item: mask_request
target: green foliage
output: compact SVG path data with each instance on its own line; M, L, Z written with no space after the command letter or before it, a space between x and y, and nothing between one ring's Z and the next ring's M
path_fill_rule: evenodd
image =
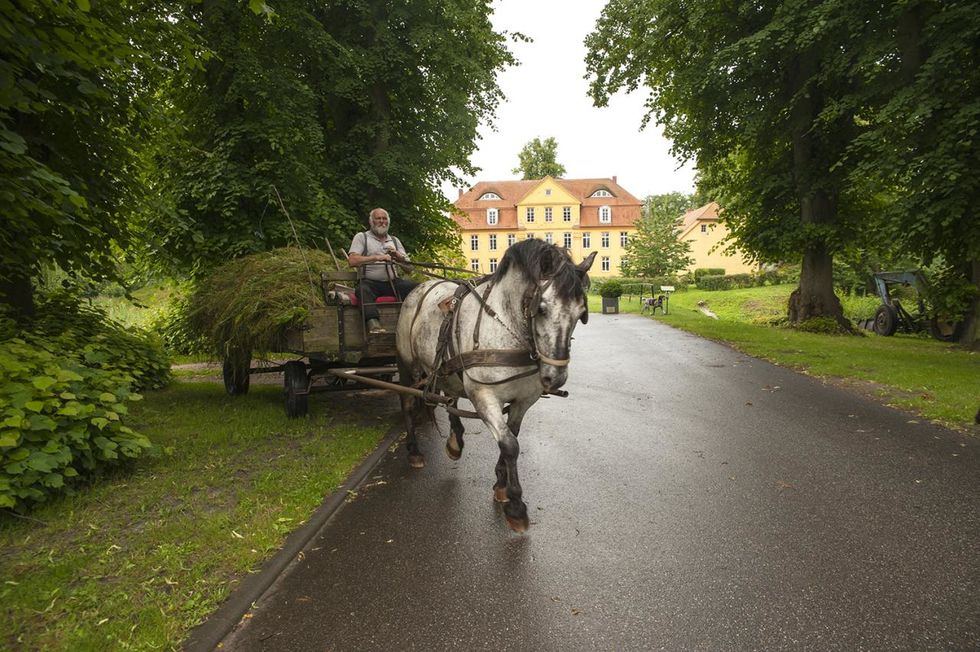
M682 291L687 289L689 284L684 278L675 276L660 276L658 277L618 277L624 288L624 294L637 295L642 292L646 296L661 293L660 286L674 286L676 291Z
M631 236L626 246L624 274L635 276L670 276L687 267L693 262L689 255L691 248L690 243L679 238L681 228L680 219L682 215L690 206L692 200L690 196L675 192L663 195L649 196L645 199L642 209L641 219L636 222L637 232Z
M68 295L60 294L42 300L30 330L25 330L6 317L0 318L0 407L0 506L21 510L71 488L80 480L115 462L139 456L150 444L145 437L124 424L128 401L139 400L138 389L163 387L169 380L169 363L156 339L109 321L100 311L84 306Z
M292 247L244 256L226 263L201 280L190 297L187 312L192 333L208 343L209 352L222 357L229 351L276 351L283 345L286 329L304 322L311 308L324 305L321 283L321 271L333 268L333 260L325 253L315 250L306 250Z
M454 222L446 216L451 206L438 189L444 181L460 182L452 169L475 175L469 158L475 146L479 122L490 120L501 97L496 72L514 62L501 36L491 29L488 2L446 3L440 0L396 4L375 0L351 3L300 1L274 4L274 13L244 11L238 3L188 3L177 19L197 31L212 55L201 68L178 69L166 88L170 115L158 125L158 145L145 162L146 173L160 192L143 228L151 245L149 260L201 274L234 257L295 244L311 248L328 235L335 247L346 246L354 232L363 229L368 211L378 205L388 209L398 236L417 258L455 242ZM277 191L290 215L288 220L278 201Z
M172 355L191 355L206 354L211 352L208 342L201 334L194 329L190 319L190 291L181 289L168 305L149 326L150 330L159 334L162 340L165 350Z
M616 298L621 296L625 290L622 282L619 278L611 278L598 283L597 293L606 298Z
M0 137L0 191L5 215L0 224L0 292L25 315L31 313L32 295L30 280L47 264L56 264L68 273L82 272L96 279L114 276L120 246L126 243L130 234L127 218L140 184L132 170L145 116L153 105L147 102L144 85L152 76L150 69L156 65L142 48L151 42L159 42L174 26L160 17L168 11L167 3L60 2L53 0L26 3L6 2L0 16Z
M697 288L707 290L729 290L739 288L748 288L758 286L764 284L765 277L759 274L741 273L742 274L724 275L704 275L697 282Z
M722 268L699 268L694 270L694 279L697 284L704 276L720 276L725 274L725 270Z
M536 138L526 143L518 155L519 164L511 173L522 175L522 179L541 179L547 176L558 178L562 177L566 171L565 167L557 162L557 140L553 137L549 137L543 140Z
M835 319L826 317L817 317L805 320L795 324L790 326L802 332L829 335L850 335L851 333L842 327Z

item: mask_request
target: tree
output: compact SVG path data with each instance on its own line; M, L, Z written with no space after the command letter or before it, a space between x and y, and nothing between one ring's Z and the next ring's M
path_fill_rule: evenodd
M626 249L627 262L624 266L624 274L628 276L656 277L672 275L694 263L689 255L691 248L690 242L680 240L680 221L683 213L691 207L691 197L682 193L675 192L667 194L648 196L644 201L641 218L636 223L637 231L628 242Z
M858 137L847 160L853 179L870 179L889 189L893 199L887 209L889 218L878 231L890 247L912 255L946 273L930 277L939 293L940 311L951 317L967 316L961 343L980 348L980 222L975 211L980 202L980 147L976 138L980 130L980 54L975 45L980 37L980 16L974 2L922 0L890 4L886 10L874 16L878 23L867 42L862 67L865 73L861 99L870 128Z
M511 171L515 174L521 174L523 179L540 179L546 176L558 178L565 174L565 167L557 162L557 143L554 137L549 137L542 141L537 137L525 144L518 156L519 160L519 166Z
M33 280L45 266L57 265L70 274L84 274L94 278L114 277L120 248L125 246L130 236L128 219L141 189L134 173L135 157L143 137L142 126L153 106L147 102L146 83L157 63L150 57L151 45L168 40L176 30L163 16L169 11L166 3L99 3L89 8L89 3L42 0L29 3L6 3L0 18L0 132L0 194L4 205L0 234L0 299L24 317L34 313Z
M832 283L833 257L858 227L863 216L860 195L845 171L837 165L861 128L854 106L845 101L854 88L851 76L860 43L869 27L857 3L794 0L735 5L719 1L692 4L675 0L642 3L612 0L605 8L594 33L587 38L591 96L600 106L620 88L635 89L642 83L650 88L649 115L659 121L682 159L695 159L706 183L717 191L716 199L725 207L725 220L741 248L760 260L790 259L803 255L800 285L791 297L789 312L793 321L829 315L848 328Z
M316 245L329 235L335 248L346 247L354 232L365 229L368 210L379 205L389 210L399 237L417 254L452 243L457 236L448 214L450 205L438 189L443 181L459 182L450 169L475 174L470 161L480 120L491 120L500 95L495 74L513 61L501 35L492 31L488 2L448 0L331 2L303 0L273 4L274 14L249 15L233 3L188 1L184 15L200 32L212 56L201 69L185 69L173 82L173 126L148 167L161 191L161 204L145 225L155 249L176 268L203 270L231 257L294 243ZM292 218L288 221L278 203L277 190Z

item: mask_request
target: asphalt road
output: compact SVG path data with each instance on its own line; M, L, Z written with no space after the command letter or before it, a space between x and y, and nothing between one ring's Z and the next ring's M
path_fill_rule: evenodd
M879 650L980 649L980 443L830 386L637 316L596 315L576 332L567 398L542 400L527 415L521 435L521 476L532 524L526 536L510 532L492 495L497 448L481 422L468 421L464 458L452 463L442 449L447 420L420 438L428 463L423 471L408 468L403 447L385 456L350 503L340 509L222 646L227 650L746 650L750 649Z

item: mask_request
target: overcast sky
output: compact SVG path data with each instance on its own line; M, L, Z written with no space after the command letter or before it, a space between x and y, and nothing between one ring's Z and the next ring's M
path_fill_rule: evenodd
M638 197L675 191L692 192L694 171L690 166L678 167L678 163L669 153L670 143L662 137L660 128L652 123L644 130L640 129L645 93L619 94L611 99L607 107L595 108L587 95L588 84L585 78L585 36L591 32L606 0L495 0L492 19L496 29L520 32L532 38L533 43L512 43L508 45L522 64L505 71L498 79L507 99L498 108L495 132L484 125L472 161L481 171L478 177L466 179L468 187L477 181L520 178L510 172L518 163L517 155L525 143L534 138L554 137L558 143L558 162L565 166L567 178L617 177L623 187ZM455 200L459 193L449 186L442 189L450 200Z

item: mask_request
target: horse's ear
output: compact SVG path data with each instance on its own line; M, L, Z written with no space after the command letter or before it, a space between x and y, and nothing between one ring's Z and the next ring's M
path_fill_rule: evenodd
M594 251L587 257L578 265L576 267L580 275L584 275L591 267L598 252Z

